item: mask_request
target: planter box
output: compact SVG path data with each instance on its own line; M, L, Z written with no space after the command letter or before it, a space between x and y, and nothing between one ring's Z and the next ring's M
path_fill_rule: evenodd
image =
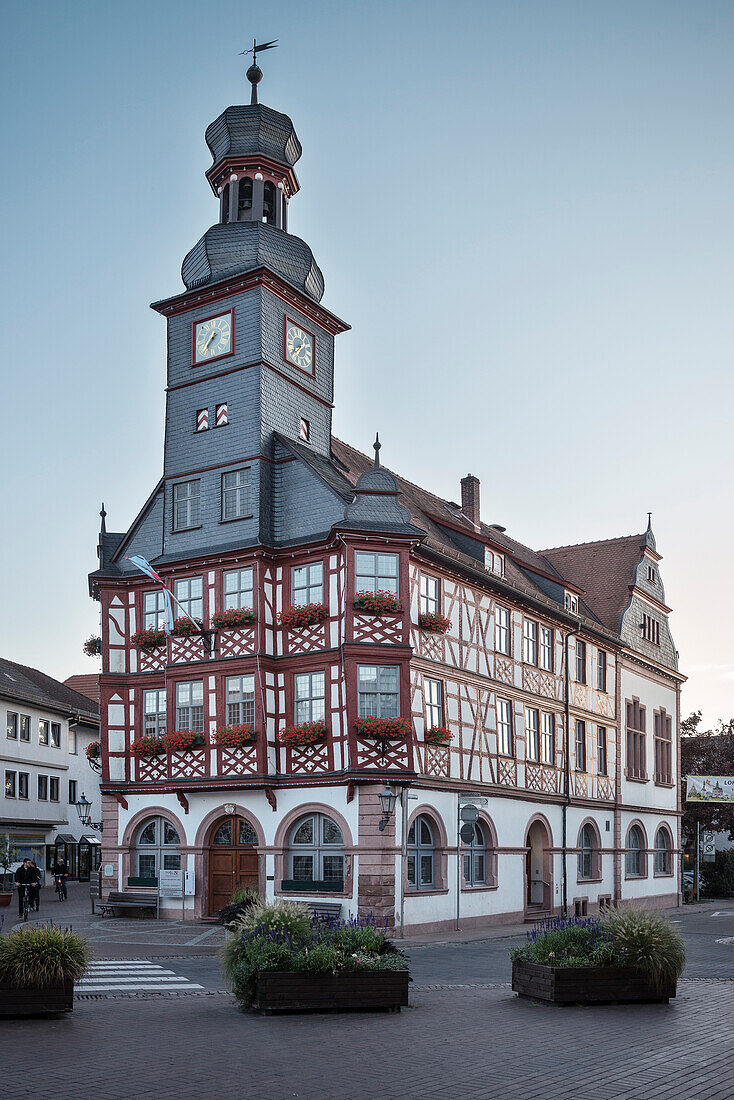
M7 1017L68 1012L73 1011L73 981L68 981L61 985L42 988L38 987L19 988L0 982L0 1017Z
M13 895L12 893L6 893L0 892L0 906L9 906L12 899Z
M258 972L253 1009L260 1012L293 1011L312 1011L358 1009L399 1011L401 1007L408 1005L408 972L382 971L367 971L335 974L311 974L299 972Z
M658 988L643 974L632 968L611 967L597 968L561 968L513 960L512 975L512 990L523 996L561 1004L656 1003L667 1003L670 998L676 996L676 983L671 983Z

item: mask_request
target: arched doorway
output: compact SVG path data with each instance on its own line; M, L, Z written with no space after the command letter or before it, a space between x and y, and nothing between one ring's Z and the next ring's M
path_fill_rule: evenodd
M547 827L542 820L534 820L529 827L526 836L526 890L525 905L526 913L535 917L552 912L552 877L550 848L551 844Z
M251 824L245 819L237 815L230 815L219 819L212 827L209 836L209 867L208 898L210 916L229 903L234 890L245 887L259 888L257 836Z

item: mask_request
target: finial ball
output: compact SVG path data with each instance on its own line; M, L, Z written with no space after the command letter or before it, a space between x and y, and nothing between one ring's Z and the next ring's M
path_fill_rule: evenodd
M263 79L263 72L257 64L254 63L247 69L246 76L249 82L254 85L258 84Z

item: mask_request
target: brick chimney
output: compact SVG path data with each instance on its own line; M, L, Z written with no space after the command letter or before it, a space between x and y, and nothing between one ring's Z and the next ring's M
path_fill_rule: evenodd
M477 526L480 524L480 482L478 478L473 475L469 474L461 480L461 505L463 514Z

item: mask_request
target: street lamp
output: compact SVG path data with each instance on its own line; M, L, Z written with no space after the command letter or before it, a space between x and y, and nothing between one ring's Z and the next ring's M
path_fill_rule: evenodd
M397 798L397 792L393 791L388 783L384 791L380 792L378 795L383 815L379 822L379 830L383 832L394 811L395 805Z
M83 791L80 798L75 804L81 823L85 827L89 827L102 832L102 822L91 822L91 802L87 800Z

